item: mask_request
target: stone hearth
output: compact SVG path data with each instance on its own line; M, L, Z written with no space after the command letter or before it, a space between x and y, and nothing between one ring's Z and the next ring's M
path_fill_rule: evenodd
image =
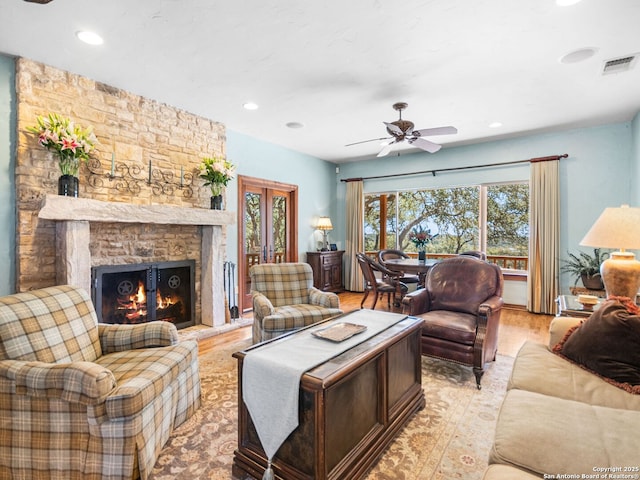
M201 268L200 291L196 293L201 305L201 318L195 320L205 326L218 327L225 324L225 304L223 270L225 233L224 227L235 223L235 212L165 205L140 205L52 195L48 195L44 198L38 217L56 222L56 246L57 254L56 277L57 284L73 284L91 291L91 267L96 265L92 261L90 249L90 223L97 222L116 224L129 223L167 225L185 225L198 226L201 231L201 251L200 260Z

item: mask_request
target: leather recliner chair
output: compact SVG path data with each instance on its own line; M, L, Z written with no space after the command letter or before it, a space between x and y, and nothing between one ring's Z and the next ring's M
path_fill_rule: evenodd
M421 341L421 354L455 362L473 367L478 389L484 372L484 365L496 358L499 321L503 302L502 295L504 282L502 272L498 266L471 256L459 256L444 259L432 267L426 275L424 288L410 293L403 298L403 307L404 313L425 319L422 330Z

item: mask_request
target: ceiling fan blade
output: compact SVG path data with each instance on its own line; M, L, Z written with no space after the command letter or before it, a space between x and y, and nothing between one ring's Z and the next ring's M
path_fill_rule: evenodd
M397 135L402 135L405 133L396 125L391 123L385 122L383 122L389 130L390 131L394 134Z
M389 154L394 144L397 143L395 139L386 144L378 154L377 157L383 157Z
M413 139L408 139L409 143L422 149L430 153L434 153L441 149L441 145L435 143L420 137Z
M347 144L344 146L351 146L366 143L374 141L376 141L386 140L392 137L382 137L384 138L379 138L362 141Z
M444 126L442 127L438 127L426 129L417 130L412 132L412 136L422 137L427 136L432 136L450 134L454 134L458 132L457 128L450 126Z

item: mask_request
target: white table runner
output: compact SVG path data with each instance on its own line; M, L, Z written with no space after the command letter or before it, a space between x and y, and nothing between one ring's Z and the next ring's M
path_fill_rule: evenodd
M242 384L243 398L255 427L263 448L270 462L281 445L298 425L298 406L300 379L303 373L317 366L359 344L406 318L408 316L383 311L357 310L330 322L326 322L315 328L310 328L271 344L267 344L247 353L243 360ZM341 342L337 343L312 336L312 331L323 329L340 322L345 322L368 326L365 331Z

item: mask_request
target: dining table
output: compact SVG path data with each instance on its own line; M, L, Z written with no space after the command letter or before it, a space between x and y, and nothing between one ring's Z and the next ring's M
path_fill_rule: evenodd
M429 269L440 260L432 259L420 260L416 258L395 258L393 259L388 259L384 261L384 264L389 270L402 272L406 274L414 274L419 276L420 280L420 285L424 285L424 279Z

